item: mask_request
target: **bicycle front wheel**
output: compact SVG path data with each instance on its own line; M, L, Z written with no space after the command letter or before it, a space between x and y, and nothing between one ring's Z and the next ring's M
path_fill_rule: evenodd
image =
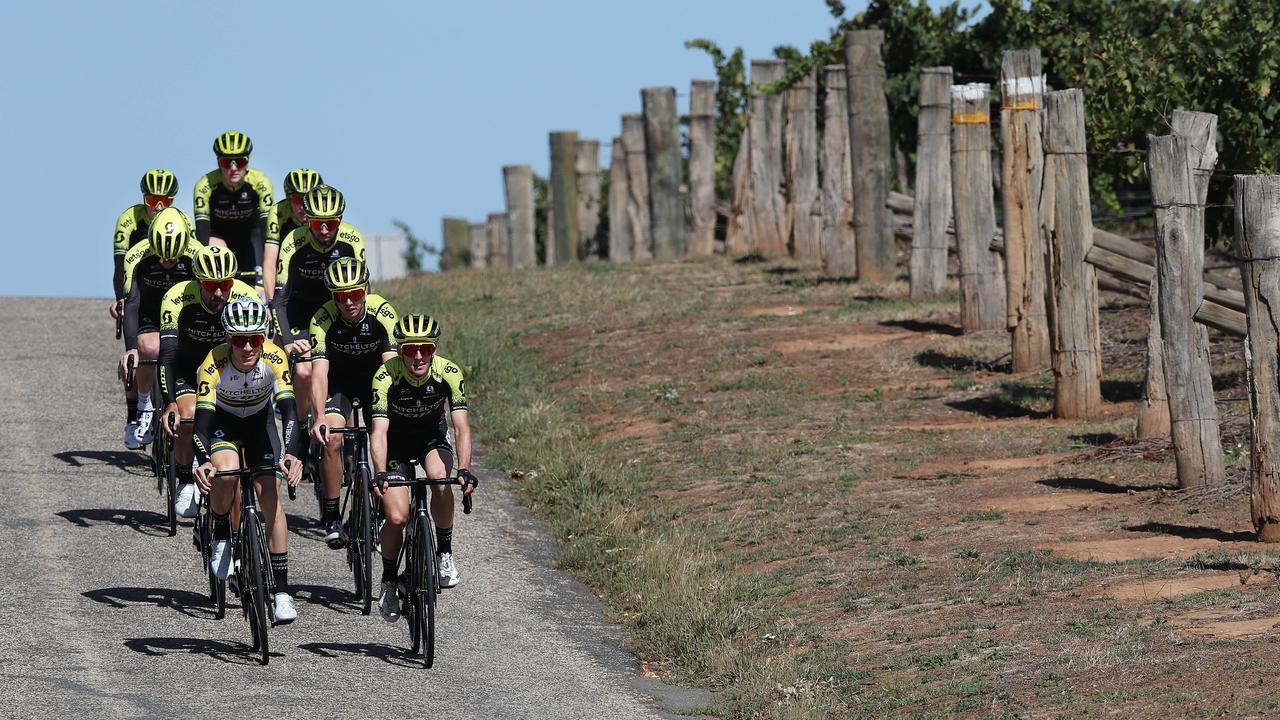
M267 603L273 601L268 595L268 586L265 574L267 570L265 559L268 551L263 543L264 534L256 511L242 510L242 522L241 541L244 545L242 556L241 598L250 627L254 651L260 651L260 664L267 665L269 661Z
M172 439L166 435L160 442L164 443L162 453L167 456L165 486L165 498L170 537L176 536L177 528L177 515L174 505L174 500L176 496L177 464L176 454ZM156 430L163 434L163 428Z
M436 566L434 529L426 514L420 514L415 518L416 533L418 540L415 546L415 564L420 570L420 575L415 586L415 609L420 619L418 626L421 650L426 668L432 668L434 660L436 596L438 583L438 570Z
M367 470L355 473L356 490L351 513L350 543L354 548L354 562L352 568L354 574L357 592L362 602L362 614L370 615L372 606L372 550L373 546L371 510L371 497L368 474Z

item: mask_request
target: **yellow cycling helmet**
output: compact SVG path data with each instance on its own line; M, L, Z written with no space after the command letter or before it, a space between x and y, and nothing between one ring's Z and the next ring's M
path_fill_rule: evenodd
M186 217L180 210L171 207L161 210L150 223L149 233L151 251L163 261L175 261L181 258L185 252L191 236L191 230Z
M201 281L223 281L236 278L238 274L238 261L233 251L221 246L209 246L200 248L196 255L193 272L196 280Z
M304 197L303 208L309 220L319 220L336 218L341 217L345 209L345 200L341 192L331 186L320 184L308 191Z
M330 292L334 292L363 287L368 283L369 273L366 264L355 257L343 257L332 262L327 266L325 274L325 284Z
M248 136L238 131L226 131L215 138L213 145L214 152L218 156L249 156L252 151L252 142Z
M316 171L304 168L298 168L289 172L284 180L283 187L286 195L303 195L323 183L321 176Z
M161 169L149 170L142 178L140 184L142 195L175 197L178 190L178 183L176 178L171 172Z
M437 344L442 334L441 324L426 314L410 314L402 317L396 325L393 332L394 338L398 344Z

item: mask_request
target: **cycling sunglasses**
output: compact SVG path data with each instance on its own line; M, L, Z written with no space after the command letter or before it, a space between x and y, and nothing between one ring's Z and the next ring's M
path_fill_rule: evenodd
M223 169L243 168L248 164L248 156L223 156L218 158L218 164Z
M147 207L158 212L160 210L170 207L174 201L173 197L162 195L151 195L149 194L144 196L144 202Z
M205 292L213 294L220 289L225 294L231 290L234 281L230 278L225 280L217 281L210 280L200 281L200 286Z
M315 234L324 234L326 235L335 233L340 225L341 221L340 217L338 218L314 219L308 219L308 224L311 230Z
M409 344L404 344L400 345L399 350L401 354L407 357L423 356L429 358L435 354L436 348L435 344L429 343L413 343Z
M364 288L358 288L346 291L334 291L333 296L337 302L343 303L348 302L360 302L365 298L366 292Z
M265 340L265 334L257 333L259 334L242 334L229 335L230 344L234 347L242 348L247 346L253 350L262 346Z

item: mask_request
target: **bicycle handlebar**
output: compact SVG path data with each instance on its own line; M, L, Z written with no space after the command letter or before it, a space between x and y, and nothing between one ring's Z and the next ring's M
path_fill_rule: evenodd
M264 468L242 468L234 470L224 470L215 472L213 477L237 477L242 478L246 476L255 477L268 474ZM286 483L291 501L296 499L296 488ZM279 469L273 469L272 474L279 474ZM286 462L286 468L291 464Z
M409 487L417 485L430 486L464 486L465 484L456 475L440 479L419 478L387 479L385 487ZM464 514L471 514L473 507L473 496L464 494L463 499Z

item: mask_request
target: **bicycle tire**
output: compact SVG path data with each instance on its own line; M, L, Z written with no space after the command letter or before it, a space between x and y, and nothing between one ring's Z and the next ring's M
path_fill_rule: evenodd
M165 484L165 498L170 537L176 536L178 524L176 511L174 505L177 489L177 465L176 452L171 439L167 436L163 439L164 447L164 453L167 457ZM159 428L159 432L163 432L163 428Z
M415 589L417 607L421 613L419 628L425 667L432 668L434 661L436 596L439 579L436 566L434 529L427 514L419 514L415 521L420 539L416 551L421 555L418 564L423 576Z
M402 605L402 613L406 615L409 627L411 644L410 653L417 656L421 648L421 640L420 623L424 613L421 601L422 594L418 590L420 585L421 567L416 560L421 556L418 550L419 544L416 525L406 528L404 551L405 549L405 582L406 596Z
M355 480L357 485L356 498L357 507L355 513L358 520L358 527L351 532L352 543L357 545L358 566L355 570L362 574L356 581L363 586L362 609L363 616L371 614L373 598L372 583L372 553L373 545L372 534L371 497L369 486L368 470L365 468L357 473Z
M243 511L243 528L241 532L241 541L246 545L242 554L242 567L245 575L241 583L241 601L249 621L254 650L261 653L260 664L266 666L269 662L269 648L267 615L266 608L268 588L263 563L263 557L266 553L266 548L262 544L264 535L260 526L260 521L255 511Z

